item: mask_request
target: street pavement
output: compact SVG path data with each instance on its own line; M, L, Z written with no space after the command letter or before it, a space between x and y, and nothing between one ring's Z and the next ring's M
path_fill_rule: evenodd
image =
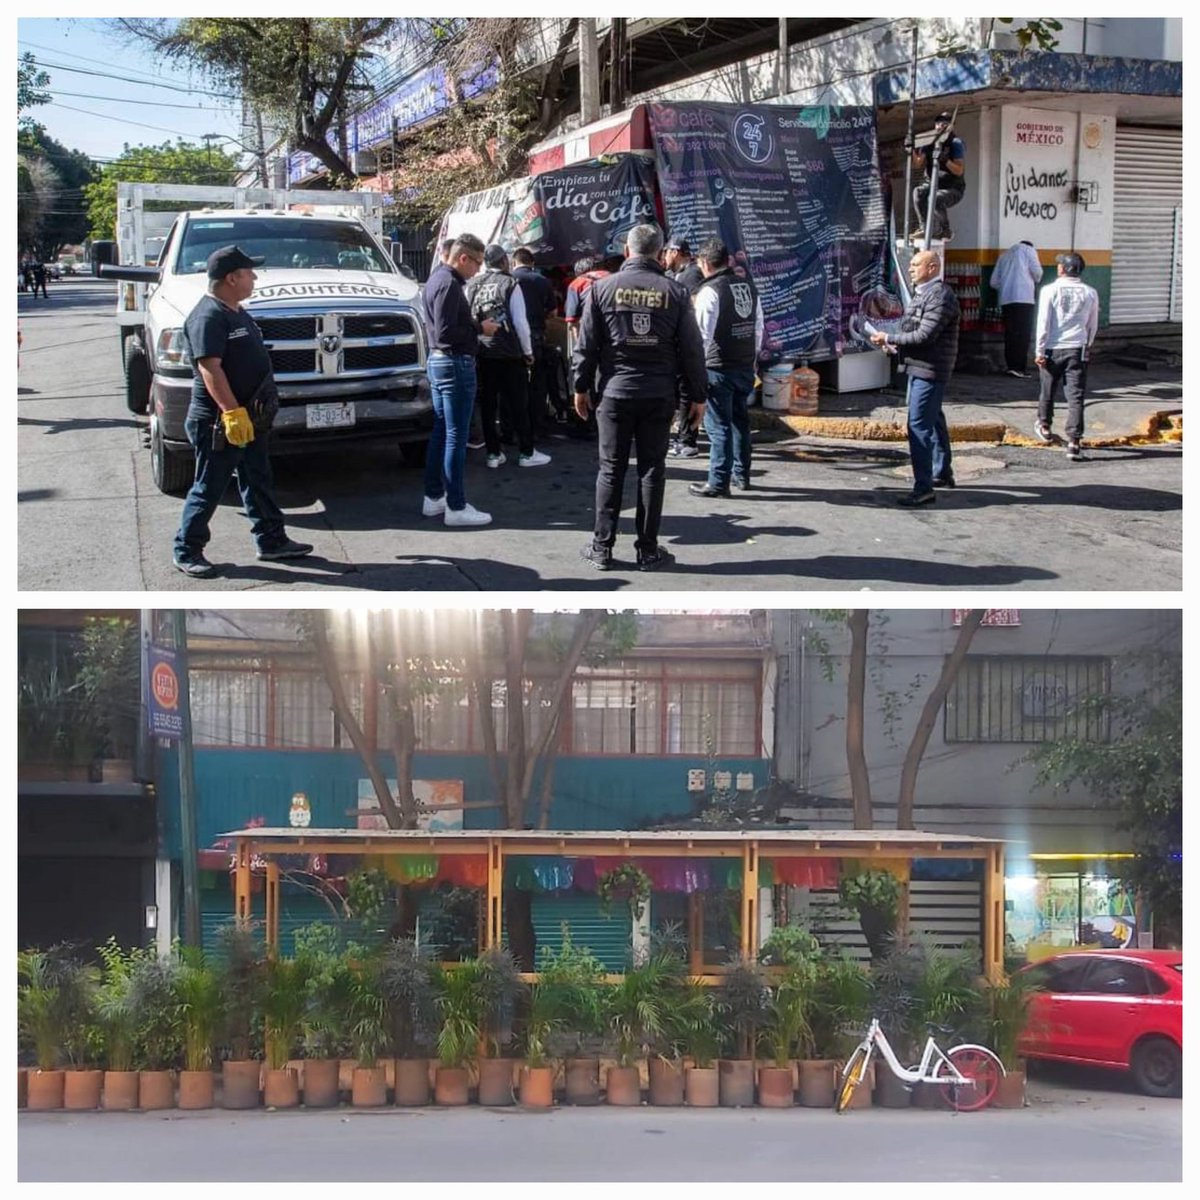
M404 1109L265 1112L19 1113L17 1129L18 1180L25 1182L421 1181L599 1181L764 1182L768 1181L1023 1182L1166 1182L1182 1180L1182 1101L1144 1098L1101 1072L1089 1078L1058 1073L1031 1079L1026 1109L969 1113L874 1108L836 1116L828 1110L559 1108L545 1113L508 1109Z
M894 504L911 483L904 442L818 437L764 419L755 435L753 489L729 499L699 500L688 495L687 484L705 479L706 459L670 459L661 540L678 559L675 569L647 575L633 568L634 473L631 467L614 571L601 574L579 558L594 519L595 447L552 432L541 443L555 460L546 468L487 470L480 451L468 456L469 500L495 517L487 529L451 529L420 516L421 471L401 465L394 445L278 458L278 494L293 536L316 544L312 558L289 564L259 564L233 489L214 519L209 557L224 568L219 579L190 582L171 568L170 551L182 501L157 493L150 476L144 420L125 411L111 286L87 279L59 281L47 301L18 296L25 343L18 383L19 587L23 590L196 590L643 591L731 591L903 589L1174 590L1181 587L1182 444L1113 444L1086 450L1086 462L1070 463L1059 448L977 441L956 446L957 490L939 493L937 505L911 512ZM1089 408L1109 442L1138 431L1152 412L1181 407L1179 372L1170 368L1154 376L1126 370L1097 376L1098 399ZM1037 382L959 376L956 394L1023 388L1027 395L995 401L996 415L1014 429L1027 423ZM903 397L885 392L857 399L830 397L830 407L895 418ZM976 421L970 403L956 400L947 411L951 423Z

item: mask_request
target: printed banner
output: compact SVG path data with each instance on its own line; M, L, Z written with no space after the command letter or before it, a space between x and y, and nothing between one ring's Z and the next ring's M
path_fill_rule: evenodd
M147 649L147 707L149 722L149 731L152 736L172 740L179 740L183 733L182 714L180 710L181 684L176 665L175 651L152 645Z
M464 786L462 780L423 780L413 779L412 784L414 796L419 809L418 828L428 832L460 831L463 827ZM387 821L381 810L371 780L359 778L358 783L356 825L357 829L388 829ZM396 779L386 781L394 796L397 786Z
M649 106L660 188L669 232L689 239L694 250L709 237L720 237L756 283L765 315L765 348L775 358L831 358L855 347L849 336L851 317L858 313L863 297L884 284L887 260L887 222L877 151L874 110L863 107L800 107L690 103Z

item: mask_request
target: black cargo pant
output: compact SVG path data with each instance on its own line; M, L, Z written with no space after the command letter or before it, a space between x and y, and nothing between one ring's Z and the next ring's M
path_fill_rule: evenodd
M638 480L636 515L636 549L644 554L656 550L665 486L665 460L669 443L672 413L675 406L674 394L648 399L632 398L602 396L596 412L599 435L599 466L596 488L596 522L593 542L596 546L611 548L615 541L622 502L623 487L631 449L636 449Z
M477 359L478 377L478 395L487 455L499 455L502 450L500 432L497 427L497 415L514 434L521 454L527 455L533 452L533 435L530 427L528 393L528 369L523 359L488 358L482 355Z
M1061 381L1068 408L1065 430L1068 442L1081 440L1084 429L1084 402L1087 374L1087 362L1082 349L1047 350L1045 365L1040 368L1040 391L1038 413L1039 420L1049 425L1053 422L1055 396Z

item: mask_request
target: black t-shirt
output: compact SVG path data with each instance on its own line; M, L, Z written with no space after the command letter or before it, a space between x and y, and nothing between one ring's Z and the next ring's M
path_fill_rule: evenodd
M209 293L201 299L189 315L184 326L184 338L192 360L193 374L191 406L195 412L214 416L218 407L206 389L197 364L199 359L213 357L219 358L234 396L243 405L249 400L271 369L271 361L258 327L243 309L230 309Z

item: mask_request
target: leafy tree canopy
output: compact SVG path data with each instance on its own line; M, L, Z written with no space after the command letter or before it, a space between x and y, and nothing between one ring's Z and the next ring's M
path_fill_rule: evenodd
M237 169L237 159L219 150L186 142L181 139L174 143L166 142L157 146L125 146L121 156L102 168L97 178L84 189L91 237L113 238L116 224L116 191L118 182L144 182L187 183L222 186L233 184Z
M42 126L31 122L27 127L18 131L18 152L26 167L18 179L19 217L22 245L31 248L43 262L53 260L65 245L83 242L89 231L83 191L96 177L98 168L86 154L69 148L48 135ZM30 216L27 230L24 218Z
M48 103L51 97L46 89L50 83L50 75L39 68L32 53L26 52L18 61L18 81L17 96L19 129L26 129L33 125L33 119L25 114L27 109Z

